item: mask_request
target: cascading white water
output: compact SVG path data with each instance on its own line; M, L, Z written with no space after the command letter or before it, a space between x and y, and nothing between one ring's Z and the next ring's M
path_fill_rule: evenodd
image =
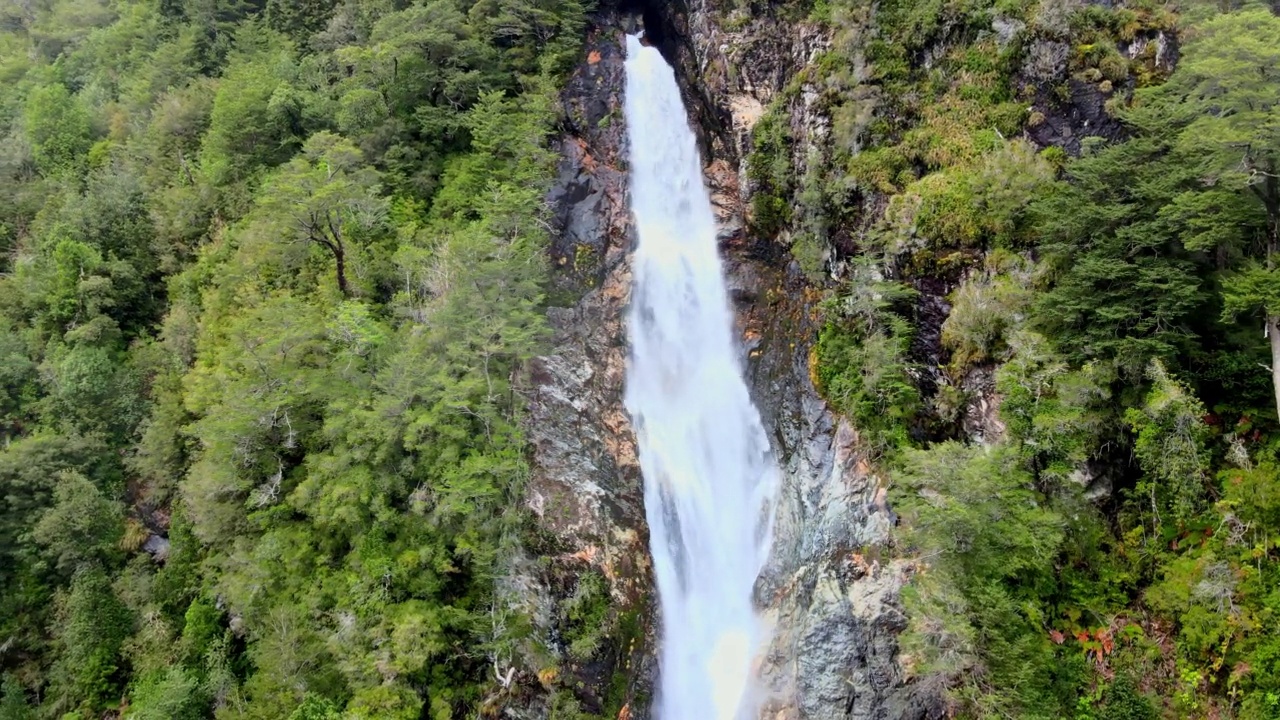
M658 51L629 35L627 42L625 114L629 130L631 198L640 241L633 260L633 284L629 322L632 351L628 368L625 402L637 434L662 624L657 720L739 720L754 716L753 659L763 639L751 593L768 551L777 471L764 428L744 382L716 239L716 227L696 145L672 70Z

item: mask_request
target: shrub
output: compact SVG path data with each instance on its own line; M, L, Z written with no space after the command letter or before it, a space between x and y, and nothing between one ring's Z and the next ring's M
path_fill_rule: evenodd
M968 280L950 295L952 309L942 326L941 342L952 352L951 364L953 371L960 372L975 364L990 360L1002 360L1007 352L1006 333L1019 323L1030 300L1030 291L1016 279L1008 276L993 275Z
M811 359L816 387L836 410L851 418L864 434L874 452L883 453L910 444L909 429L921 409L921 397L911 378L907 357L911 336L910 326L893 308L914 296L914 292L900 284L876 280L866 264L855 266L845 295L828 305L829 316L820 334Z

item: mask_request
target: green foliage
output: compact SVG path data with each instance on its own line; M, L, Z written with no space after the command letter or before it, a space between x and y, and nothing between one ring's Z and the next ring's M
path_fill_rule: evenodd
M287 2L283 0L269 0L265 3L264 16L267 24L274 29L297 40L304 40L325 27L336 4L336 0L302 0L294 2Z
M51 0L0 9L0 424L0 717L299 719L465 717L493 710L493 653L527 642L529 624L493 588L516 542L526 450L521 432L521 368L546 342L543 202L552 172L557 76L577 60L589 3L572 0L365 2ZM1276 160L1277 19L1266 10L1208 13L1190 27L1148 3L1112 8L1058 3L824 0L810 14L831 29L831 44L756 124L748 166L756 231L786 237L805 274L847 273L824 313L812 364L814 382L890 471L904 554L915 556L904 660L946 676L958 716L1153 718L1149 692L1172 714L1274 718L1280 710L1280 502L1262 333L1234 319L1258 316L1275 330ZM1109 94L1130 135L1126 142L1086 141L1082 159L1019 141L1033 97L1012 84L1036 39L1069 43L1069 73ZM641 634L634 615L617 615L604 577L586 573L555 612L568 662L587 669ZM993 364L1000 417L984 448L948 441L929 412L970 410L967 380L983 378ZM802 175L789 114L803 86L832 121L825 147L806 148ZM567 680L549 679L552 717L588 718ZM1163 86L1153 33L1178 30L1179 66ZM734 19L770 11L790 20L810 5L738 4ZM154 533L171 542L161 563L138 547ZM951 300L945 322L908 287ZM1004 19L1027 23L1001 46L989 30ZM605 710L616 715L627 688L614 677ZM956 383L928 366L941 345Z
M5 674L0 689L0 720L33 720L34 714L27 701L24 688L13 675Z
M596 572L589 571L579 577L574 593L560 607L566 617L568 628L565 634L570 657L581 662L589 661L597 654L604 639L613 631L607 582L603 576Z
M862 265L851 277L844 296L829 303L827 321L820 333L811 358L817 388L836 410L850 416L866 434L869 446L880 454L909 444L909 430L920 408L920 395L908 375L907 351L910 341L910 326L894 309L914 294L899 284L876 279L870 265Z
M997 247L1015 247L1024 245L1029 223L1028 205L1054 177L1047 162L1027 143L1019 141L1000 145L973 167L960 167L929 175L911 184L892 199L885 217L886 233L891 252L902 253L921 246L936 251L950 248Z
M207 716L208 699L196 679L186 670L180 667L172 667L167 671L149 677L134 688L129 708L124 717L130 720L199 720Z
M65 710L81 708L89 712L101 710L118 695L121 674L122 646L133 630L133 615L116 595L104 571L99 567L90 566L78 571L59 607L56 634L60 654L51 672L50 699Z
M756 186L752 198L752 223L765 235L774 236L791 221L791 197L793 181L791 165L791 140L786 118L782 107L772 107L756 124L752 131L753 149L747 160L747 176Z
M51 84L33 90L28 97L24 119L33 159L41 172L50 175L65 171L73 171L82 163L92 141L89 115L63 84Z
M1184 521L1194 516L1201 506L1205 491L1205 476L1209 461L1205 446L1209 431L1202 421L1205 411L1203 405L1156 360L1148 370L1152 381L1152 388L1142 408L1129 408L1124 418L1135 434L1134 452L1147 475L1153 505L1170 514L1175 521Z
M949 442L906 452L894 478L899 508L908 529L903 536L914 552L928 558L923 581L914 587L907 601L912 621L906 643L930 671L963 675L971 701L992 711L1019 716L1047 715L1055 703L1054 650L1043 627L1045 609L1036 592L1052 579L1053 564L1063 542L1065 520L1034 491L1030 474L1021 469L1018 454L1004 447L991 450ZM983 687L982 677L998 678L1006 693L993 693Z
M809 257L811 238L849 237L857 256L823 258L847 283L828 304L810 363L815 383L836 409L848 415L891 474L903 548L919 561L906 595L910 627L903 641L907 664L947 682L957 717L1158 717L1154 696L1167 715L1273 717L1280 703L1275 683L1277 599L1274 406L1266 365L1280 366L1280 345L1239 320L1259 319L1271 337L1280 331L1273 259L1280 242L1280 156L1273 127L1280 24L1267 8L1186 7L1185 21L1149 2L1115 8L1011 2L860 3L826 0L810 16L830 29L832 44L799 77L831 119L831 133L796 183L789 137L764 124L752 165L758 215L775 218L772 233L793 233L796 257ZM1024 124L1044 124L1056 101L1011 81L1048 62L1045 46L1064 43L1069 75L1110 97L1106 110L1126 124L1124 141L1085 138L1078 159L1053 146L1039 151L1019 140ZM1175 71L1157 62L1154 37L1176 31L1185 42ZM894 295L895 285L945 295L951 306L938 328L933 304ZM948 441L976 419L986 448ZM767 214L779 185L789 205L803 195L795 215ZM982 416L992 401L999 403L999 423ZM941 355L951 377L928 363ZM1159 640L1172 627L1177 649ZM994 392L982 386L994 368Z
M1096 454L1109 437L1117 433L1119 423L1109 403L1114 375L1102 366L1092 364L1073 370L1042 336L1023 330L1009 337L1013 355L997 372L996 389L1003 397L1000 413L1011 437L1019 443L1041 478L1060 484L1067 480Z
M0 209L0 435L0 671L16 671L27 688L6 687L6 713L29 693L39 717L120 715L124 718L465 717L478 711L495 679L484 652L514 630L495 626L494 574L515 543L516 492L526 474L519 371L547 338L543 310L546 196L557 156L549 149L560 77L579 57L589 3L576 0L388 3L213 0L107 3L53 0L0 14L0 193L14 200ZM608 607L597 591L588 605Z
M32 530L32 537L45 548L45 552L59 571L70 574L78 568L96 563L108 564L116 556L123 531L123 515L120 504L109 499L85 475L72 471L64 471L57 476L54 492L54 505L43 514Z
M222 613L212 604L202 598L198 598L188 606L185 613L181 639L182 649L189 665L197 666L216 645L223 635Z
M985 275L972 277L957 288L949 298L952 308L941 328L941 344L952 352L951 365L953 372L961 372L975 363L1006 360L1010 353L1009 336L1020 324L1026 314L1032 295L1025 283L1026 273L1019 258L993 253L988 259L988 267ZM1008 258L1004 264L999 261Z
M1161 211L1187 184L1197 182L1191 170L1164 162L1164 145L1159 139L1139 137L1083 158L1069 166L1070 183L1062 183L1037 203L1047 268L1054 285L1039 298L1035 313L1037 323L1063 343L1073 361L1107 360L1131 377L1141 374L1152 358L1171 359L1190 350L1197 319L1208 309L1202 268L1177 241L1178 218ZM1128 188L1124 194L1116 195L1119 187Z
M337 706L328 700L315 695L307 695L299 706L288 716L288 720L337 720L340 716Z
M1106 688L1096 716L1099 720L1157 720L1159 714L1149 699L1143 695L1129 678L1122 677L1117 679Z
M217 186L243 179L257 167L275 165L288 157L299 140L297 136L300 108L287 76L292 59L291 49L286 45L279 49L248 52L233 60L220 79L214 96L208 129L204 136L200 152L200 166L209 181Z

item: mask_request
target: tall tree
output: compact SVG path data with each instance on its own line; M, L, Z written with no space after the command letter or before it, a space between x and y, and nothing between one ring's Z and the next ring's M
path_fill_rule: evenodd
M9 674L5 674L0 683L0 720L31 720L34 716L26 700L24 689L17 679Z
M34 90L27 101L25 117L27 132L36 165L46 175L74 168L89 148L91 140L89 117L85 110L62 84L53 84Z
M79 707L94 713L118 697L123 645L133 630L133 616L114 591L107 575L101 567L89 566L78 571L71 584L70 591L62 600L57 621L53 629L61 651L59 660L51 671L53 683L50 693L54 706L66 711Z
M370 231L384 220L386 201L379 196L378 173L363 164L359 150L342 137L328 132L320 132L308 139L301 154L286 165L269 181L259 204L260 214L277 233L295 243L319 246L333 257L337 287L344 297L351 294L346 270L353 234Z
M1184 241L1191 249L1215 247L1233 270L1224 287L1229 314L1249 309L1261 314L1272 354L1271 370L1278 414L1280 410L1280 268L1276 267L1280 244L1280 19L1263 8L1216 16L1198 28L1185 47L1184 61L1166 84L1139 94L1137 102L1164 111L1165 121L1180 129L1174 143L1174 152L1196 172L1201 184L1176 198L1165 214L1197 219ZM1236 232L1239 225L1219 211L1224 202L1232 204L1229 193L1243 194L1259 205L1267 218L1262 238Z

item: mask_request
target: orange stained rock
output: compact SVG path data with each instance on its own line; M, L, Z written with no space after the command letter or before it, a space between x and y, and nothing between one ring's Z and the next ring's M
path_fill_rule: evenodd
M601 53L597 50L592 50L589 54L587 60L589 64L593 65L597 63L601 60Z
M570 555L569 558L586 562L590 564L594 563L600 551L594 546L589 546L584 549Z

